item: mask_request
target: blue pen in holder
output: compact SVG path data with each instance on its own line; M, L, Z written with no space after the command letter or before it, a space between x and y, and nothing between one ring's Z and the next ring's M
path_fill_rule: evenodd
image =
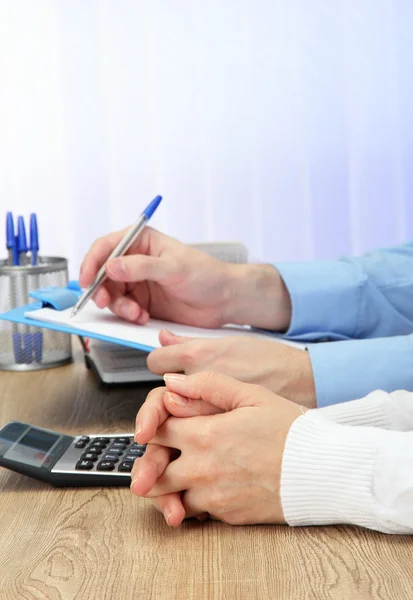
M72 361L71 338L68 334L0 320L0 370L27 371L61 366ZM66 287L68 280L68 267L66 259L57 257L39 257L35 266L9 266L7 260L0 260L0 313L25 305L34 301L28 295L35 290L49 286Z

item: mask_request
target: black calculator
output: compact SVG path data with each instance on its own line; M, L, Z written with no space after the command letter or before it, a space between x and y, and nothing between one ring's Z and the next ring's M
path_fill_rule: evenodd
M143 456L146 446L134 443L133 434L97 435L83 435L74 437L19 422L13 421L4 426L0 431L0 466L39 480L45 481L56 487L67 486L111 486L130 485L131 480L130 474L135 460Z

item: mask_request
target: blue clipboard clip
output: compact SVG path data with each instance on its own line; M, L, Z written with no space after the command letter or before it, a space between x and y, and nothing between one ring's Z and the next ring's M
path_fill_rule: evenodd
M28 295L38 301L27 305L16 308L0 315L0 319L30 327L30 331L25 326L21 332L15 327L13 327L12 338L14 361L18 364L30 364L34 362L41 363L43 355L43 333L40 331L33 332L32 327L44 327L41 323L25 317L25 313L34 310L45 307L51 307L57 310L63 310L74 305L81 294L81 288L77 282L70 282L70 287L62 288L51 286L39 289L32 292Z
M153 350L153 347L144 345L136 342L131 342L83 330L75 324L72 326L43 321L38 320L26 317L26 313L48 307L57 310L64 310L75 305L82 292L77 282L70 282L67 288L51 287L47 287L31 292L30 296L37 301L30 304L13 309L0 315L0 320L4 320L39 328L95 339L125 346L149 352Z
M56 310L61 311L71 307L76 303L82 292L73 289L65 288L61 288L54 286L49 286L34 291L29 294L32 298L41 302L42 307L50 307Z

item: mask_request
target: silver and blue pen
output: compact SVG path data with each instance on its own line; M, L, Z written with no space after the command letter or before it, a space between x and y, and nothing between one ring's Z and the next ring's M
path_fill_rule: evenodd
M86 304L91 298L98 288L106 279L106 263L111 260L120 256L124 255L137 238L145 226L156 210L162 200L162 196L157 195L146 208L131 228L130 228L122 239L112 252L100 269L93 284L82 294L76 304L73 308L71 313L71 317L74 317Z
M12 212L8 212L6 216L6 243L8 254L8 265L16 267L28 267L30 263L33 267L37 265L39 246L39 239L36 214L32 213L30 217L30 243L28 247L24 218L19 216L17 222L17 236L15 229L15 225ZM15 362L19 364L29 364L35 361L40 363L42 359L43 333L24 325L13 324L12 335ZM24 270L18 275L11 277L10 286L10 294L12 309L28 301L28 272ZM37 288L37 275L34 274L31 279L33 285ZM29 249L31 253L30 259L28 253Z
M17 226L17 236L15 233L15 226L12 212L8 212L6 216L6 244L8 255L8 266L26 266L30 263L27 253L30 249L31 255L31 262L32 266L37 266L37 257L39 249L39 239L36 213L32 213L30 217L30 245L28 248L24 218L21 216L18 217Z
M15 266L19 264L18 260L16 239L15 232L13 216L11 212L7 212L6 219L6 245L8 256L8 266Z
M31 262L32 266L37 266L37 260L39 248L39 239L38 230L37 217L35 213L30 214L30 242L31 258Z

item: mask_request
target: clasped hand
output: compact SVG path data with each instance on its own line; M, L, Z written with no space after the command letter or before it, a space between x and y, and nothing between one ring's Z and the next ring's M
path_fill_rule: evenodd
M280 498L280 483L283 452L287 435L292 424L302 413L302 407L274 394L261 386L246 384L219 373L202 372L190 376L171 374L165 376L166 386L152 391L137 415L135 438L138 443L148 443L145 456L136 461L132 473L131 489L134 494L151 499L156 508L162 512L169 525L178 526L185 518L210 516L230 524L283 523L284 519Z

